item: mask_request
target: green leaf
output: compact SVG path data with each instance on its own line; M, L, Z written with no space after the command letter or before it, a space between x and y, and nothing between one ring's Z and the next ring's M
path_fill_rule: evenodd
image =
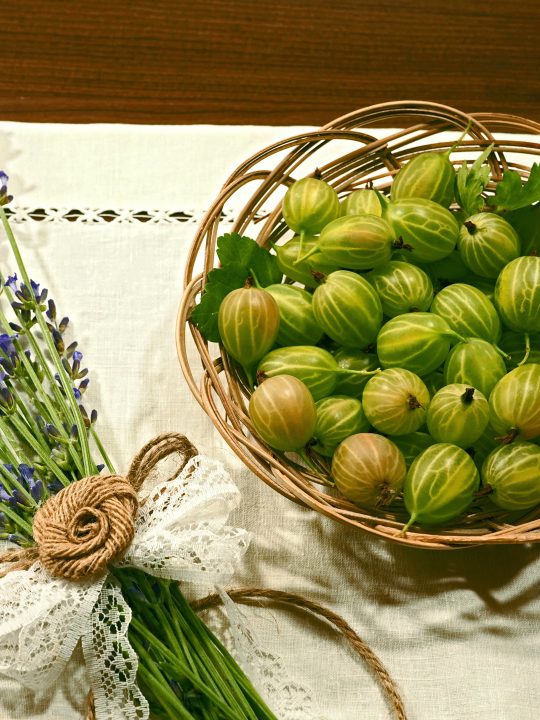
M218 312L222 301L230 292L243 286L250 275L263 287L281 281L282 275L277 266L276 258L250 238L241 236L237 233L229 233L217 238L217 254L222 267L214 269L208 274L203 294L200 302L191 312L190 319L199 329L207 341L220 342L220 337L218 326Z
M484 199L482 194L489 181L490 172L489 167L490 166L483 164L493 149L493 143L479 156L469 168L466 161L463 162L457 173L456 180L456 197L460 206L465 212L468 217L479 212L484 205Z
M246 278L252 271L258 284L262 287L281 282L282 275L277 266L276 258L250 238L234 233L228 233L217 239L217 254L222 266L226 267L230 263L239 263L246 268Z
M534 163L531 168L528 180L523 184L519 172L511 170L506 170L501 181L498 183L495 194L488 203L494 208L496 212L504 212L525 207L534 203L540 201L540 163Z
M227 267L214 269L208 274L204 292L200 302L191 312L190 319L199 329L207 341L220 342L220 337L218 326L218 312L222 301L231 291L243 286L247 277L247 274L244 267L237 263L231 264Z

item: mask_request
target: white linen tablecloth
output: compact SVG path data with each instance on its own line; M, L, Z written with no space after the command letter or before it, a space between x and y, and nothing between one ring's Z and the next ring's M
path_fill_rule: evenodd
M189 392L176 360L174 333L185 259L197 222L234 167L259 148L303 129L284 127L146 126L17 124L0 122L0 167L10 175L16 218L13 223L33 278L47 286L61 313L69 315L92 379L86 404L99 409L99 431L117 466L124 470L135 450L160 431L177 430L186 433L202 452L226 459L244 498L234 522L253 532L253 543L235 579L238 585L253 585L300 592L340 612L380 656L401 688L411 720L536 720L540 703L540 547L522 546L443 552L408 549L372 539L283 499L245 469L227 448ZM284 610L246 610L263 645L281 656L293 677L311 688L322 715L330 720L384 720L390 714L372 677L333 634L316 623ZM31 697L15 684L0 680L0 719L77 720L81 717L85 675L74 657L72 671L63 678L52 697ZM4 273L14 270L4 241L0 241L0 260ZM114 210L116 219L105 223L99 213ZM133 215L145 210L151 219L143 223ZM183 222L173 219L175 211L187 215Z

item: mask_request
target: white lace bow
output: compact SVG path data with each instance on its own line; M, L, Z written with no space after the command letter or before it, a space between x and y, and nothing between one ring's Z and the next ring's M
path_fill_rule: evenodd
M74 582L50 576L38 561L27 570L12 571L0 580L0 672L35 690L51 686L62 671L80 639L94 696L97 720L146 720L149 715L148 704L136 683L137 657L126 636L132 613L112 575L101 579ZM146 496L146 502L141 503L135 522L135 537L119 565L138 568L153 576L201 585L219 585L228 582L248 546L249 536L246 531L226 525L230 511L239 504L239 492L221 463L202 456L191 459L176 479L156 485Z

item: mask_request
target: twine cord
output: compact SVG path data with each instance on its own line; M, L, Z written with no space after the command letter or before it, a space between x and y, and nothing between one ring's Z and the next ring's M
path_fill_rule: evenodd
M234 590L227 590L227 594L234 601L241 604L248 604L261 605L261 599L295 608L313 615L328 622L349 644L353 649L369 666L383 690L396 720L407 720L404 704L396 684L379 658L342 617L325 606L294 593L263 588L243 588ZM191 603L194 610L198 612L222 605L222 600L219 594L212 594Z

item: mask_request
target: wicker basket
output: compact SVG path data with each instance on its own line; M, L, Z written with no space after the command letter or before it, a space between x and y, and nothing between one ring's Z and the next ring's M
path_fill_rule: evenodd
M281 215L281 202L286 189L294 180L316 172L342 195L371 182L380 189L387 187L402 164L419 151L448 149L469 124L467 136L450 157L456 165L494 142L494 150L490 157L492 177L497 180L505 168L510 167L527 177L530 159L522 156L540 155L540 142L518 140L511 133L540 135L540 124L518 117L500 114L465 114L452 108L428 102L405 101L373 106L343 116L317 131L298 135L276 143L243 162L230 177L200 224L191 249L185 273L185 290L180 304L177 329L177 348L182 369L191 390L222 436L247 467L271 487L290 499L347 525L357 527L372 534L414 547L443 549L493 544L540 542L540 507L518 517L480 504L453 525L432 529L413 527L404 535L401 531L407 516L402 504L371 512L351 504L325 485L296 458L274 452L256 437L247 412L249 392L238 369L215 344L208 344L189 320L190 312L204 287L206 275L216 262L215 249L231 199L244 205L225 229L254 237L262 245L277 241L288 232ZM202 378L192 350L188 353L189 336L188 327L202 365ZM373 130L382 127L404 128L397 130Z

